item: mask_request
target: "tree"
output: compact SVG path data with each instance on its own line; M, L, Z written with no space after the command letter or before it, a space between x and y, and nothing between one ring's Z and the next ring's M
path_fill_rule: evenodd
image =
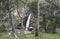
M11 4L10 6L11 0L7 0L7 7L6 8L9 14L10 21L12 28L12 34L15 38L16 36L15 37L15 32L14 21L13 23L14 19L13 21L13 16L11 12Z
M35 36L38 36L39 34L39 18L40 10L39 3L40 5L39 0L37 0L37 9L38 7L37 12L37 16L38 20L37 18L37 24L35 32Z

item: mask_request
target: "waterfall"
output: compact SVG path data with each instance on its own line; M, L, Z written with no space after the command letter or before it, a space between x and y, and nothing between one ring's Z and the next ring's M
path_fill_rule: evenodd
M31 13L30 13L27 20L26 25L26 31L27 31L29 26L31 15Z

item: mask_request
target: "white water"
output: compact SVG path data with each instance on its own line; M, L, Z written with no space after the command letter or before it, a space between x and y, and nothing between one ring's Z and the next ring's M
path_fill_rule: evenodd
M30 23L31 13L30 13L26 23L26 29L24 30L28 31L29 23Z

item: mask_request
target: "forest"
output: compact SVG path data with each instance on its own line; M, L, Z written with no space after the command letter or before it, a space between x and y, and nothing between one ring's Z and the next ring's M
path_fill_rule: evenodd
M60 39L60 0L0 0L0 39Z

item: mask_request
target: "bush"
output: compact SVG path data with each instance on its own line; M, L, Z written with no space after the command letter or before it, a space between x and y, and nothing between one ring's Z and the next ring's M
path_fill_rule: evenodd
M60 34L60 29L58 28L57 27L55 32L58 34Z
M45 33L45 32L44 28L40 28L40 32Z
M0 32L6 32L7 30L5 25L1 25L0 28Z

